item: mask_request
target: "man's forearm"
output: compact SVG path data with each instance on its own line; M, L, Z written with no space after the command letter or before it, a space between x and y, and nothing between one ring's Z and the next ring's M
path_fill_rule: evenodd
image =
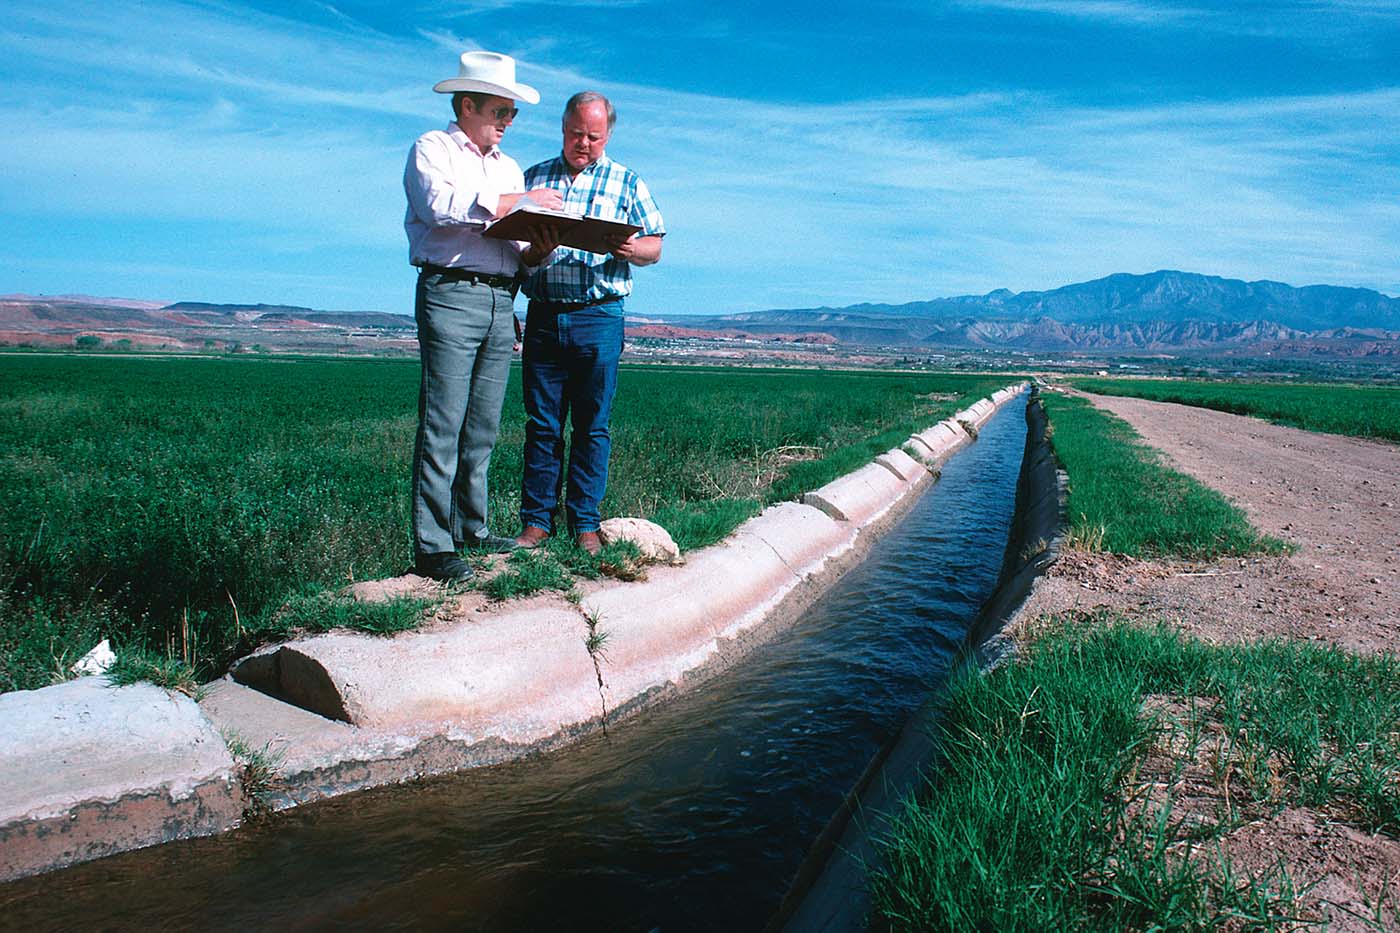
M661 259L663 236L655 235L635 238L632 242L633 252L627 261L631 264L641 266L653 264Z
M498 205L496 213L497 218L502 217L511 212L519 200L525 196L525 192L519 192L499 195Z

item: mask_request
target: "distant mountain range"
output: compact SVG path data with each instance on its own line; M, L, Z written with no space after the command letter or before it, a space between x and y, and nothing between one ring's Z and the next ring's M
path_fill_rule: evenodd
M908 349L978 349L1026 352L1179 353L1400 358L1400 300L1372 290L1329 286L1295 287L1272 281L1250 282L1165 269L1148 275L1120 274L1050 290L1015 293L1003 289L984 294L905 303L769 310L736 314L632 318L628 335L669 339L741 338ZM79 296L45 297L0 295L0 343L72 345L80 335L146 347L201 348L257 345L280 349L409 349L415 341L413 318L377 312L324 311L285 305L224 305L182 301L172 304Z
M1400 350L1400 300L1366 289L1319 286L1295 287L1271 281L1252 282L1166 270L1145 275L1119 274L1052 290L1015 293L1002 289L978 296L963 296L895 305L866 303L837 308L782 309L714 316L666 318L667 323L761 337L767 334L827 334L844 343L922 348L991 348L1029 351L1168 352L1254 349L1275 352L1397 355Z

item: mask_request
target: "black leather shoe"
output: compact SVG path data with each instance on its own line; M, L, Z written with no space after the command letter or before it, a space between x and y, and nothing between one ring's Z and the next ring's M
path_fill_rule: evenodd
M463 583L469 581L474 575L472 568L455 554L455 553L420 554L415 559L414 574L445 583Z
M489 534L482 537L468 540L465 544L465 549L486 553L504 553L514 550L519 546L515 539Z

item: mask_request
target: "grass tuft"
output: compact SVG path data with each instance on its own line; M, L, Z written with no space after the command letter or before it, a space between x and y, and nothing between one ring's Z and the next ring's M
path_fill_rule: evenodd
M545 591L558 591L568 596L574 593L574 584L579 580L593 580L605 576L629 582L646 579L645 563L637 546L631 542L616 541L604 546L598 555L593 555L559 538L551 538L538 548L513 550L507 560L505 570L478 585L478 589L497 600L521 598Z
M647 579L646 561L637 545L632 542L620 540L607 544L595 559L599 573L603 576L625 582L635 582Z
M253 822L264 818L272 813L271 793L283 756L280 752L273 752L270 741L259 748L252 745L236 732L227 732L223 736L230 753L237 763L244 808L243 816L245 821Z
M586 615L586 623L589 633L586 639L586 650L595 658L595 664L598 659L606 659L605 647L609 639L609 632L601 628L601 618L595 611Z
M280 640L302 633L316 633L345 629L379 635L388 635L417 628L428 613L441 604L442 597L399 597L374 602L358 600L350 596L313 586L304 588L275 610L243 626L246 634L255 640Z
M740 524L762 511L765 502L755 498L740 499L720 499L700 501L684 501L662 506L651 516L651 520L667 529L682 552L707 546L722 540Z
M123 686L143 682L148 682L165 689L180 692L198 700L201 688L195 668L183 659L160 654L137 648L120 648L116 650L116 659L103 675L113 686Z
M511 552L504 570L478 586L483 593L496 600L519 598L550 590L564 592L573 588L574 578L561 556L564 548L569 547L551 539L545 545L532 549L522 549Z

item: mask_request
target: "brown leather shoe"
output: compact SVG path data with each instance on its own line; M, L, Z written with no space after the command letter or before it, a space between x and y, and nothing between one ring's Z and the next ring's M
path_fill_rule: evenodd
M533 549L539 547L549 538L550 534L542 528L527 525L515 540L517 547L524 549Z
M578 547L593 556L598 555L602 548L602 543L598 532L581 532L576 539L576 543Z

